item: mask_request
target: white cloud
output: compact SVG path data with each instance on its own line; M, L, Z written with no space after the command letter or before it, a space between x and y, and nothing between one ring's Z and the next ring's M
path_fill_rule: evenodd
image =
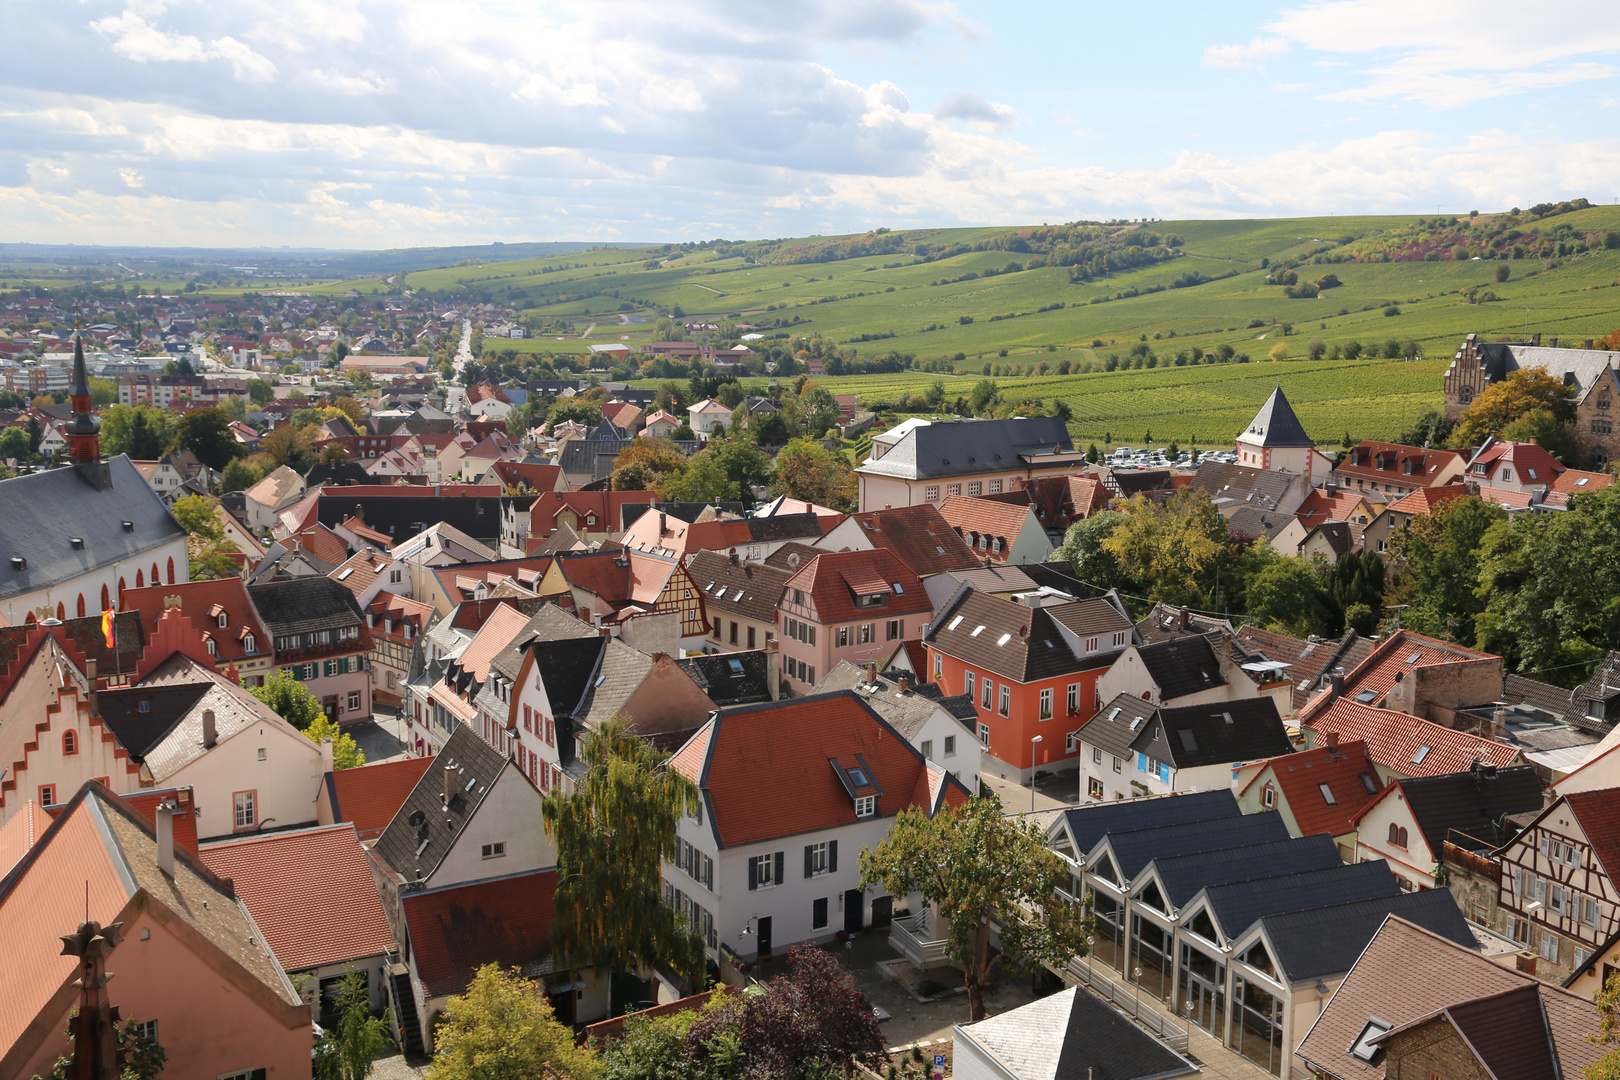
M1317 53L1370 58L1362 84L1327 96L1343 100L1405 100L1437 108L1451 108L1487 99L1614 77L1616 68L1601 61L1620 51L1620 24L1610 0L1567 0L1531 16L1518 0L1329 0L1283 11L1265 30Z
M165 32L152 25L145 16L127 8L122 14L91 21L90 28L111 39L113 52L139 63L192 62L221 59L231 62L235 77L242 82L263 82L273 79L278 69L274 63L234 37L224 36L206 42L194 35Z
M1206 48L1202 57L1202 63L1206 66L1225 69L1242 69L1259 67L1266 61L1288 54L1292 50L1288 42L1279 38L1264 38L1256 37L1246 45L1213 45Z
M933 111L934 118L944 120L962 120L981 125L994 130L1001 130L1011 125L1017 118L1017 113L1011 106L995 103L978 94L968 91L957 91L947 96Z

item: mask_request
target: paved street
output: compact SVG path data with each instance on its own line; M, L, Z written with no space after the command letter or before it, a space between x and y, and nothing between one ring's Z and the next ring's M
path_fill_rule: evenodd
M367 764L374 764L406 757L406 745L404 737L403 724L396 707L375 705L372 719L344 727L345 731L353 737L364 754Z

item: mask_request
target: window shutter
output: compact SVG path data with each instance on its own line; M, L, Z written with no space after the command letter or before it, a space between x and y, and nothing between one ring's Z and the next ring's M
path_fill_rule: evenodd
M704 873L703 880L704 885L712 891L713 887L713 860L705 854L703 857L703 869Z
M814 845L806 845L804 848L804 877L808 879L813 876L813 857Z
M777 883L781 883L785 881L785 852L779 851L775 853L774 877L773 881Z
M828 840L828 870L830 874L837 871L837 839Z
M751 856L748 861L748 888L751 892L758 889L758 867L756 859Z

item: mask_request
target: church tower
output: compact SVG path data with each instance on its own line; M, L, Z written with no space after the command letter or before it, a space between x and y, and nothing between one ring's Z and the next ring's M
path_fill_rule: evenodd
M1279 384L1246 429L1236 437L1234 448L1240 465L1254 468L1305 474L1312 486L1325 482L1332 469L1332 459L1318 451L1297 417Z
M110 471L102 459L99 441L100 420L94 409L83 350L82 333L75 335L74 369L70 395L72 418L64 430L69 461L82 478L100 490L111 487Z

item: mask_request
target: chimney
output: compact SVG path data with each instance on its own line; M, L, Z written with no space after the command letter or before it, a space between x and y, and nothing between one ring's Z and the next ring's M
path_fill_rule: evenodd
M323 766L323 773L328 774L335 772L334 755L334 747L333 740L329 737L323 739L321 743L321 754Z
M780 700L781 690L781 661L778 641L772 640L767 643L766 653L768 690L772 701Z
M878 673L875 661L867 672L868 677L867 680L869 684L876 685L878 681Z
M1329 731L1325 733L1325 739L1326 745L1330 748L1335 748L1338 746L1340 737L1338 731Z
M1534 346L1540 346L1541 342L1541 333L1539 332L1534 334L1533 333L1530 344Z
M1330 678L1330 691L1329 704L1337 701L1342 694L1343 690L1343 686L1344 668L1336 668Z
M1179 611L1179 627L1184 630L1188 627L1189 617L1189 613L1187 607L1181 607Z
M732 548L729 553L729 561L732 566L737 566L739 563L739 556L735 548Z
M1516 954L1515 961L1515 969L1531 976L1535 976L1537 965L1538 955L1535 951L1525 950Z
M174 875L174 833L173 824L174 806L166 799L156 810L156 834L158 867L163 874L172 879Z
M98 663L94 658L86 660L86 674L88 687L87 698L89 711L92 716L99 716L98 677Z
M1584 344L1584 348L1588 350L1592 350L1594 345L1593 339L1586 339Z
M443 783L442 800L443 804L447 809L450 804L455 771L453 763L445 765L443 772Z
M213 709L205 709L202 715L202 741L205 749L211 749L217 744L217 734L216 717Z
M1499 706L1492 713L1492 735L1498 739L1504 739L1508 734L1506 714L1505 708Z
M1558 348L1558 338L1555 336L1549 339L1549 347L1554 348Z
M911 685L911 681L909 673L902 673L897 676L897 687L899 692L903 694L909 692Z

